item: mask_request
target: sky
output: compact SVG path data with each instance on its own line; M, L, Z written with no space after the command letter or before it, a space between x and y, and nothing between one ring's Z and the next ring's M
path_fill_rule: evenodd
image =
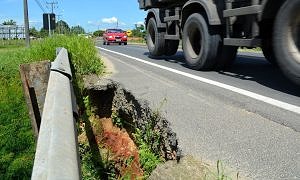
M126 30L135 28L135 24L143 23L146 15L145 11L139 9L138 0L69 0L27 0L28 3L30 27L34 27L41 30L43 24L42 19L42 14L51 12L51 5L46 4L51 2L58 3L54 5L54 12L57 16L57 20L63 20L67 22L69 26L75 26L79 25L83 27L86 32L92 32L99 29L103 30L107 28L114 28L118 25L119 28ZM18 25L23 25L24 21L23 0L0 0L0 24L11 19L17 22ZM43 7L41 8L38 4L39 4Z

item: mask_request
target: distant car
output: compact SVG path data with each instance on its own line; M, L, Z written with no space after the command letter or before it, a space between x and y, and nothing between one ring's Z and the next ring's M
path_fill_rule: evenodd
M103 45L109 45L111 43L118 43L120 46L123 42L124 45L127 45L127 36L126 32L122 31L124 30L118 29L108 29L104 32L103 37Z

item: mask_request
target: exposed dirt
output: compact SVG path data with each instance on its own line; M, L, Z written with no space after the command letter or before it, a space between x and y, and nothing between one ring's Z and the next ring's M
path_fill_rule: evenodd
M144 174L143 170L140 163L139 154L139 150L132 139L131 135L138 129L141 134L143 141L147 142L152 151L156 154L158 154L166 160L179 160L181 152L178 146L176 135L171 129L167 120L159 115L159 112L153 111L149 108L148 102L141 100L135 98L133 94L123 88L117 83L108 79L99 79L95 76L87 76L84 78L85 94L89 97L87 101L90 103L92 115L80 125L83 132L79 137L79 142L88 143L90 147L93 156L96 161L94 163L96 167L100 167L100 171L104 173L104 176L100 174L101 178L113 177L119 179L142 179ZM123 129L114 126L111 117L116 116L124 121ZM149 136L149 132L154 133ZM99 163L97 159L100 159Z
M113 126L112 120L110 119L102 119L101 122L102 122L103 130L103 137L102 141L103 145L113 153L113 160L115 163L116 168L120 170L120 173L121 177L126 176L126 174L130 174L131 178L132 179L136 179L137 177L141 177L143 174L139 161L139 155L138 150L132 139L131 139L126 131L126 130Z
M146 135L147 127L150 125L152 129L157 131L160 135L160 143L151 145L152 150L160 153L165 160L179 160L181 155L181 151L178 145L178 141L176 135L172 130L168 121L164 118L160 116L158 112L155 112L150 109L148 102L138 99L136 99L132 93L123 88L117 83L108 79L100 79L93 77L85 77L85 80L84 80L87 93L90 96L91 102L95 108L95 113L101 118L110 118L113 112L130 125L131 126L125 127L128 132L133 132L132 129L138 129L142 131L142 135ZM152 139L154 141L156 140Z
M130 177L130 179L137 179L143 176L143 171L139 162L139 156L138 149L133 141L125 129L121 129L113 125L111 118L99 118L99 116L91 116L89 119L91 123L92 132L95 138L96 146L100 148L100 152L101 156L108 158L107 159L113 167L114 171L114 177L120 179L118 178ZM82 133L78 138L80 143L84 143L88 142L88 138L86 133ZM85 129L86 123L81 123L80 125L81 129Z

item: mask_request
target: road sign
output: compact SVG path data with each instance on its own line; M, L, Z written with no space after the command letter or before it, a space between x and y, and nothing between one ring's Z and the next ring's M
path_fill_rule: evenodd
M49 30L50 27L50 30L54 30L55 29L55 25L56 21L55 14L53 13L44 13L43 16L43 27L45 30ZM50 22L49 24L49 20L50 18Z

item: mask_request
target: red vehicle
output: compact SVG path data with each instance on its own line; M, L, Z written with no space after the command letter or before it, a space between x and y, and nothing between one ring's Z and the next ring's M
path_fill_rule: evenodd
M118 29L108 29L104 32L103 37L103 45L109 45L111 43L119 43L120 46L123 42L124 45L127 45L127 36L126 32L122 31L124 30Z

